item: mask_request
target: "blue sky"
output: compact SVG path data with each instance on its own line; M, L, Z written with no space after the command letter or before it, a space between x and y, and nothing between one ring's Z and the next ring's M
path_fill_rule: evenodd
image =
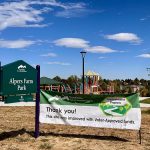
M82 64L80 51L84 50L88 52L85 59L85 71L91 70L99 73L103 77L101 78L112 79L141 78L148 79L146 69L150 64L150 5L150 1L146 0L68 0L14 0L0 0L0 60L3 65L18 60L22 59L33 65L39 64L41 67L41 76L53 77L57 75L66 78L73 74L81 76L82 72Z

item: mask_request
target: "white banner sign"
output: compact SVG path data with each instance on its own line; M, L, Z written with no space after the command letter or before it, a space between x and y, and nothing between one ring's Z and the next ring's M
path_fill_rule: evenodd
M79 98L82 103L78 101L74 102L75 101L75 97L68 97L50 96L52 95L45 93L47 92L42 92L41 94L40 115L40 122L42 123L63 124L67 125L84 126L98 127L107 128L130 129L139 130L139 129L141 125L141 111L137 101L138 101L138 97L137 94L132 95L128 97L108 97L104 98L101 102L95 102L97 103L91 102L91 103L86 100L86 102L85 102L80 98Z

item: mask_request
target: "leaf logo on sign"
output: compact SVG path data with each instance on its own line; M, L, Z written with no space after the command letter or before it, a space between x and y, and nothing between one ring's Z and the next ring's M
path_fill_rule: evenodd
M22 65L22 64L18 66L18 68L17 72L27 72L26 69L26 65Z
M117 117L121 116L120 117L125 115L131 108L132 107L128 100L126 99L128 98L116 97L109 97L105 99L104 98L104 102L103 100L99 105L100 109L102 110L105 115L110 116L119 116Z

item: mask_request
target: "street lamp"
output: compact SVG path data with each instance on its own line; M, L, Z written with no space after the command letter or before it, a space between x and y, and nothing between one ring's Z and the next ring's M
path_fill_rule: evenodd
M83 68L82 73L83 73L82 78L83 90L83 95L84 93L84 60L86 53L86 51L82 51L80 52L82 56L82 63L83 67L82 70Z

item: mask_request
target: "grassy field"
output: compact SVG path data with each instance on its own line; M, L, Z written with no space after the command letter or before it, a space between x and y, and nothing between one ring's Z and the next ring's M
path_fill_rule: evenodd
M134 149L139 150L150 150L150 124L149 126L150 118L150 109L142 109L142 125L141 129L142 137L142 145L139 144L138 131L128 130L107 129L95 128L83 127L79 127L59 125L55 125L41 124L40 127L40 137L37 139L34 138L34 115L35 107L1 107L0 110L0 150L52 150L109 150L119 150L117 149L132 150Z
M139 102L142 103L150 104L150 98L146 99Z

